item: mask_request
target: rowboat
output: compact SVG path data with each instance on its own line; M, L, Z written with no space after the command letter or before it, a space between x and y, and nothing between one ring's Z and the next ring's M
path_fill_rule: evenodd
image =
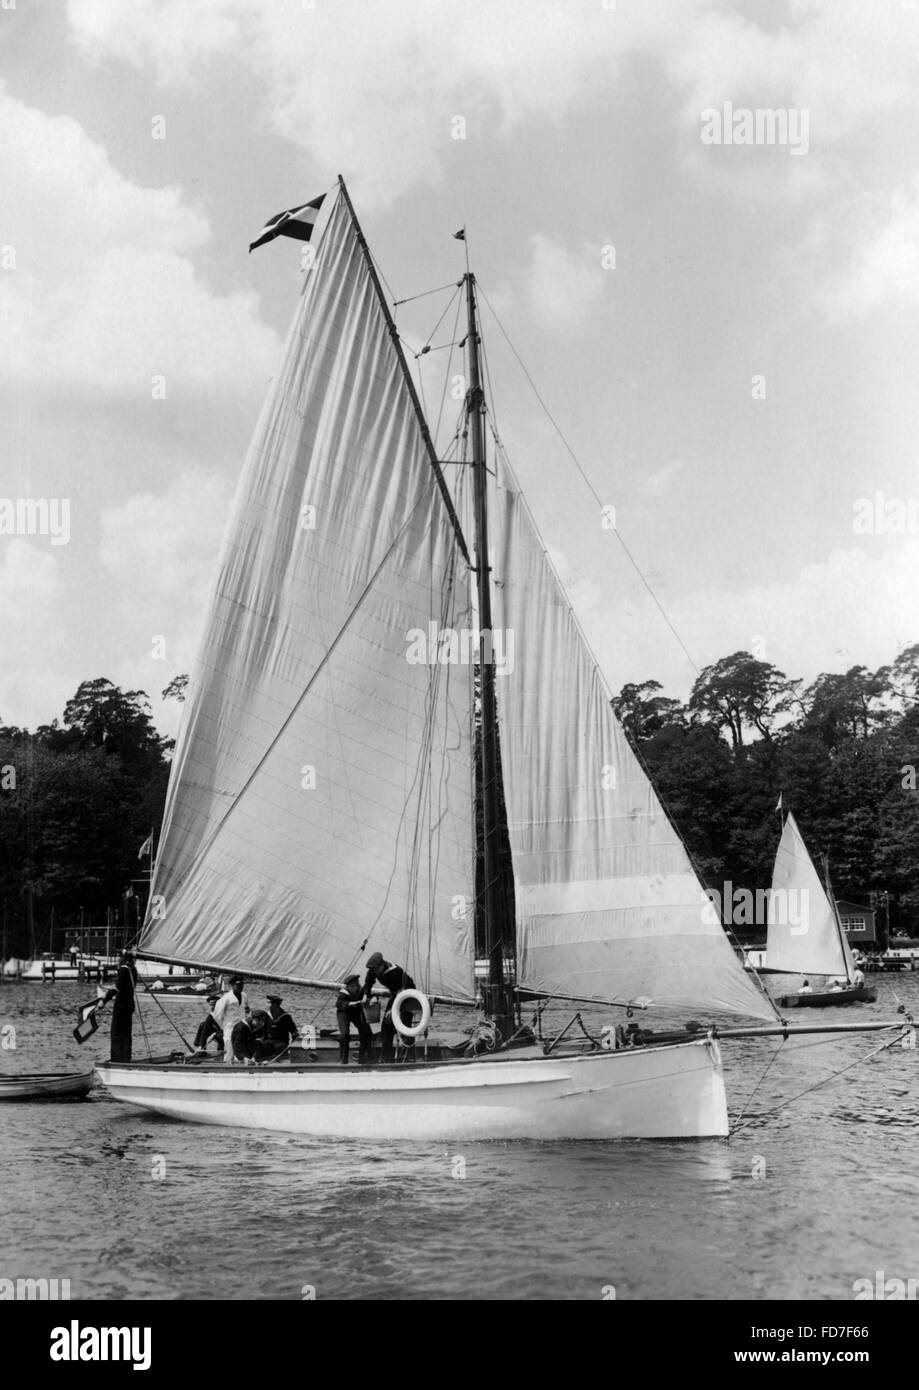
M138 987L138 997L152 996L165 1004L203 1004L207 1002L209 995L222 992L212 979L201 980L200 976L194 976L198 983L192 984L172 984L168 977L158 978L152 982L141 980L142 988ZM99 997L104 997L106 990L99 989Z
M808 993L799 992L781 996L778 1000L779 1007L785 1009L804 1007L818 1008L835 1006L857 1002L875 1002L878 992L863 985L854 985L844 989L812 991Z
M81 1073L25 1073L16 1075L0 1076L0 1101L76 1100L85 1097L93 1085L93 1071Z

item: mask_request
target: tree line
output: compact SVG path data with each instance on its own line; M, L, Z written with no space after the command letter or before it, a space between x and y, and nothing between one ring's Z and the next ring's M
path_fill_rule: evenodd
M82 682L59 718L33 731L0 725L0 927L5 935L6 955L24 957L63 944L62 930L82 923L135 927L145 864L137 858L139 849L162 817L173 741L159 735L152 722L150 701L144 691L123 691L105 678Z
M872 897L888 906L891 929L919 931L919 646L906 647L891 664L874 672L857 665L842 673L823 673L809 686L744 650L725 657L701 671L685 704L666 696L657 680L625 685L612 702L632 745L647 768L706 885L719 888L726 879L749 888L769 887L780 826L775 810L780 794L784 809L793 811L815 862L827 854L835 896L867 904ZM882 910L880 925L886 929L888 913Z
M776 802L793 811L814 857L827 853L836 896L862 902L887 893L891 928L919 932L919 650L916 643L877 672L856 665L842 674L824 673L808 686L744 650L725 657L701 671L685 704L666 696L657 680L626 684L612 702L631 744L643 762L707 886L720 889L724 881L753 889L769 886L779 830ZM32 731L0 725L0 918L9 955L29 955L36 944L50 946L49 928L91 924L135 925L137 895L129 896L144 868L137 851L162 818L173 742L156 732L146 692L122 690L103 677L83 682L57 719ZM183 701L188 677L178 676L162 694Z

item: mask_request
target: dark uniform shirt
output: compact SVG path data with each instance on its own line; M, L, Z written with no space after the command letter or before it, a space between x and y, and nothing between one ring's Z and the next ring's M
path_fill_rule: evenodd
M269 1020L267 1028L267 1040L281 1049L286 1047L295 1039L299 1037L298 1029L291 1016L280 1007L276 1015L269 1009Z
M338 992L336 1000L336 1010L345 1012L354 1018L362 1008L364 1000L364 994L355 995L342 986Z
M136 974L135 967L124 962L118 969L114 990L109 992L109 999L114 994L113 1014L122 1017L131 1016L135 1010L135 990Z
M363 988L363 993L369 1000L372 996L372 990L374 983L378 983L389 992L390 997L386 1004L386 1009L390 1007L397 994L404 989L414 989L415 985L413 979L402 967L390 964L378 972L375 968L368 969Z
M260 1060L274 1051L273 1047L266 1042L265 1015L239 1021L232 1027L230 1043L234 1056Z

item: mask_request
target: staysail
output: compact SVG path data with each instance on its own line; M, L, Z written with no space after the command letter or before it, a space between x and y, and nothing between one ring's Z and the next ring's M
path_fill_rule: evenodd
M416 635L469 627L467 576L348 204L342 193L335 198L304 286L279 373L255 432L235 499L175 756L142 951L168 959L304 982L332 983L358 964L363 945L401 963L433 995L471 999L474 883L472 685L469 665L442 664Z
M498 488L494 537L496 553L495 623L513 660L498 668L499 727L517 906L518 976L521 986L556 995L621 1003L644 1001L661 1008L724 1012L774 1019L773 1007L743 970L702 888L686 852L612 711L608 685L592 656L509 469Z
M793 815L788 813L776 855L771 891L767 905L767 942L765 969L809 975L843 976L850 980L854 972L851 954L837 921L836 914L809 854Z

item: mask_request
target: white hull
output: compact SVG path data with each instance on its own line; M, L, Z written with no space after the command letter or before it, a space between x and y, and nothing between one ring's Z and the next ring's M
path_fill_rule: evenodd
M269 1066L264 1067L100 1064L96 1073L114 1097L173 1118L203 1123L259 1128L323 1137L383 1140L699 1138L728 1135L728 1121L720 1052L714 1040L702 1039L686 1043L571 1056L557 1055L410 1066L367 1067Z

